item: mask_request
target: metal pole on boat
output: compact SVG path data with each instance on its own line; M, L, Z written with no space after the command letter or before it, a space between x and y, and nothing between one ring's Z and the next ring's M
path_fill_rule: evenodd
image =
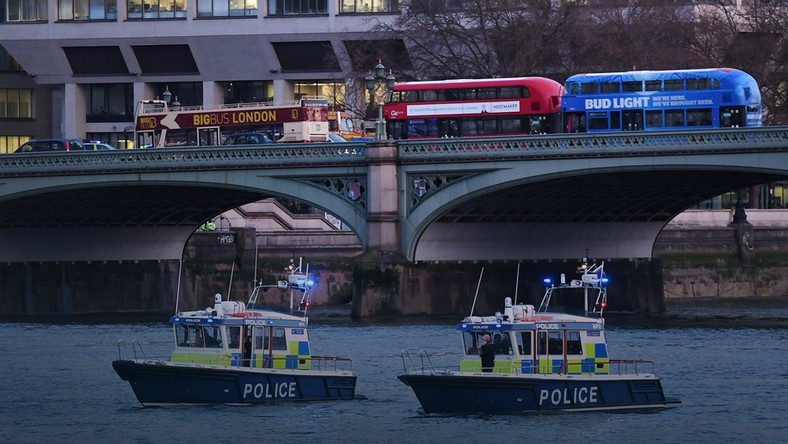
M473 316L473 313L477 299L484 270L484 267L482 267L478 283L477 282L477 287L472 306L470 313L470 316Z
M521 263L519 262L518 261L517 268L516 282L514 298L514 303L513 305L517 306L517 299L519 288L519 281L520 269Z
M228 286L228 291L226 296L226 300L229 301L230 299L229 300L231 290L233 277L234 272L235 260L233 260L231 268L231 273Z
M176 295L176 302L175 313L178 313L179 307L179 298L181 287L181 283L183 264L183 258L179 259L179 268L177 284Z

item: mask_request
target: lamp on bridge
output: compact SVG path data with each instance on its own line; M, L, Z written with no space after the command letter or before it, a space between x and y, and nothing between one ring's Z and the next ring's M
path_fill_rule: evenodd
M165 88L165 90L162 94L162 97L165 102L169 105L171 103L172 99L172 94L169 90L167 85Z
M383 118L383 107L385 96L393 87L395 83L395 77L390 70L387 76L385 72L385 67L379 59L379 63L375 66L375 70L374 74L370 72L365 79L366 87L372 97L375 101L378 110L378 114L376 122L375 140L387 140L385 120Z

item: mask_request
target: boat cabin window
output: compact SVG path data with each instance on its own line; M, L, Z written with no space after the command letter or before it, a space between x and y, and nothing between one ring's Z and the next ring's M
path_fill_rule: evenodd
M531 337L532 333L529 331L526 332L521 332L516 334L516 339L518 347L519 354L524 355L532 355L532 341Z
M509 332L503 332L499 333L493 333L493 342L495 349L495 354L511 354L512 352L511 341L509 336Z
M563 341L561 336L561 332L547 332L539 331L538 333L537 350L538 355L552 354L550 355L559 355L563 354Z
M276 327L272 328L255 328L255 349L269 350L269 348L273 350L287 350L286 333L284 328L280 327Z
M228 346L235 349L239 348L240 344L240 327L228 327L229 335L229 341Z
M491 331L487 332L463 332L463 343L464 349L468 355L478 355L482 344L482 339L485 334L489 334L491 336L495 351L496 354L512 354L512 349L511 340L508 332L498 332Z
M178 346L185 347L222 347L222 342L221 327L207 327L196 325L180 325L176 327L176 339Z
M567 334L567 354L579 355L583 354L580 336L580 332L576 331L568 331Z
M563 332L557 331L552 332L539 332L538 336L537 351L539 355L549 354L552 355L562 355L564 352L564 348L563 334L566 333L566 350L567 354L582 354L582 346L580 336L580 332L576 331Z
M468 355L479 355L479 348L481 344L481 340L484 334L479 334L472 332L463 332L463 341L464 349Z

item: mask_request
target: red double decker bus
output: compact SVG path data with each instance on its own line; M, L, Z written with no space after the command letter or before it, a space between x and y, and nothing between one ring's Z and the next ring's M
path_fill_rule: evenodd
M405 82L396 84L388 96L384 108L388 134L395 139L486 136L494 135L539 134L558 132L561 128L561 98L565 90L561 84L548 78L536 77L472 79L456 80Z

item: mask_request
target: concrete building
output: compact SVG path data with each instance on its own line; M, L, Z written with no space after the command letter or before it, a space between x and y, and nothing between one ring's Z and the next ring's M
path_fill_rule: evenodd
M29 0L0 0L0 47L29 77L1 69L3 88L23 89L29 111L14 128L0 125L0 135L28 137L77 137L115 143L123 139L132 139L134 106L138 100L162 98L166 90L184 106L290 100L305 95L324 95L339 109L347 109L356 120L365 117L364 77L381 58L388 67L404 71L409 65L405 44L399 40L386 40L381 33L371 32L380 22L390 22L400 16L400 0L297 0L293 2L248 0ZM0 146L0 153L13 151L20 139L7 140L8 149Z

